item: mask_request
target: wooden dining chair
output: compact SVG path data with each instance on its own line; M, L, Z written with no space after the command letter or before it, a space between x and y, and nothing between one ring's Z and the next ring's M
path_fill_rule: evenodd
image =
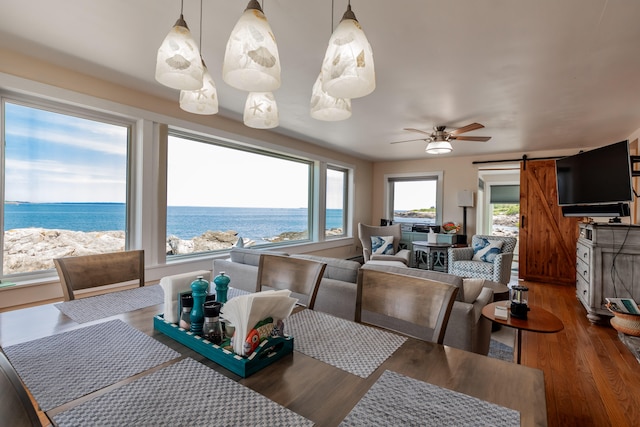
M262 291L265 287L278 290L286 289L296 294L300 294L307 297L306 307L310 309L314 307L318 289L326 267L326 263L317 261L280 255L262 254L260 257L257 277L256 292Z
M451 312L458 288L452 285L424 278L377 270L363 268L358 271L356 309L355 320L359 323L367 323L386 328L421 339L442 344Z
M12 426L42 426L37 413L29 396L19 377L13 367L5 356L4 352L0 351L0 425Z
M76 291L92 288L97 288L109 285L136 281L140 287L144 286L145 281L144 250L133 250L127 251L53 259L56 267L62 287L65 301L75 300Z

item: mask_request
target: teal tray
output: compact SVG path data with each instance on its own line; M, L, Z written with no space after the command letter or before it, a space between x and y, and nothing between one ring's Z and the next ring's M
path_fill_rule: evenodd
M238 375L245 378L280 359L284 356L293 352L294 338L289 336L281 337L272 337L263 341L255 351L248 357L242 357L219 346L191 332L181 328L176 324L165 321L163 314L153 317L154 329L159 331Z

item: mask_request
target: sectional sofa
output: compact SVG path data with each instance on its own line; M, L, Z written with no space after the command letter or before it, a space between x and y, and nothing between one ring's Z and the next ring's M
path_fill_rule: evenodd
M487 286L472 291L466 286L463 278L449 274L412 268L379 264L366 264L362 266L357 262L348 260L303 254L288 254L284 252L266 251L244 248L233 248L228 259L216 259L213 263L213 277L224 271L231 279L230 286L251 292L255 291L259 258L262 253L269 253L321 261L327 264L315 303L315 310L324 312L350 320L355 319L356 285L358 268L370 268L427 278L451 284L459 288L457 299L454 304L443 344L465 350L486 355L489 348L491 332L491 323L480 315L482 308L493 300L493 289Z

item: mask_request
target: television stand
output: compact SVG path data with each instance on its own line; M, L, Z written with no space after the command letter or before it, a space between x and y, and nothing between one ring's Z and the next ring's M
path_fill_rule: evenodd
M578 299L587 311L587 318L593 323L599 323L613 316L606 307L606 297L612 297L631 298L640 302L640 287L633 284L640 283L640 269L636 267L640 264L640 226L634 225L599 223L580 223L579 227L580 231L577 243L576 294Z

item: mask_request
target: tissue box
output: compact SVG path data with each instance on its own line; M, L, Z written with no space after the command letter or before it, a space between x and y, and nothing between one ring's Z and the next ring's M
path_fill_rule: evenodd
M245 378L280 359L286 355L293 352L294 338L289 336L281 337L272 337L263 341L255 351L248 357L242 357L215 344L189 331L179 328L177 324L166 321L161 313L154 317L153 321L155 329L186 346L241 377Z

